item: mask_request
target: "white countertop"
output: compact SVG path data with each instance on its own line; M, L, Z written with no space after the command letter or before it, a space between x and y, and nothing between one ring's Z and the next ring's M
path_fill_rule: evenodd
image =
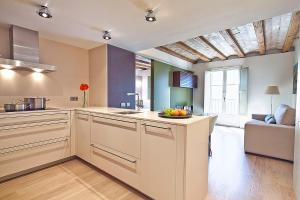
M119 114L115 112L126 111L131 111L128 109L113 108L105 107L88 107L86 108L76 108L75 110L90 112L105 114L117 116L122 116L122 117L138 119L154 121L159 122L163 122L173 124L182 125L186 125L190 124L195 123L202 120L208 119L208 117L206 116L197 116L193 115L192 118L180 119L176 119L162 118L158 116L159 112L151 111L147 111L141 110L140 112L142 113L130 114Z
M76 108L69 108L57 107L55 108L53 107L45 110L24 111L8 112L3 112L5 111L0 112L0 115L21 114L27 113L48 112L58 111L69 110L76 110L90 112L105 114L123 117L137 119L154 121L167 123L179 125L186 125L198 122L198 121L203 120L209 118L206 116L199 116L193 115L192 118L180 119L176 119L162 118L158 116L159 112L153 111L147 111L143 110L139 111L142 113L130 114L119 114L115 112L126 111L135 111L130 109L125 109L106 107L98 107Z

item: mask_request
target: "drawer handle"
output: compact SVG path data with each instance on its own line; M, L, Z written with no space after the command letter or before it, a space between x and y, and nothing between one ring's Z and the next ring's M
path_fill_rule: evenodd
M150 125L144 125L145 133L146 134L153 135L166 138L170 138L169 139L174 137L173 132L171 127L162 127Z
M129 123L136 124L136 122L127 121L123 120L110 118L104 117L94 116L94 115L92 116L97 118L110 120L124 122ZM96 119L95 121L97 121Z
M22 114L24 113L20 114L22 113L17 113L16 116L6 116L3 118L17 118L30 116L31 117L47 116L58 115L66 115L67 117L68 113L66 112L62 112L64 113L46 113L48 114L44 113L43 114L37 113L26 113ZM1 116L0 119L2 118Z
M66 124L69 122L67 121L59 121L55 122L42 122L38 124L37 123L27 124L22 125L18 126L1 126L3 127L7 127L5 128L1 128L0 126L0 131L11 130L19 129L24 128L40 127L51 125Z
M105 152L120 158L127 161L132 163L136 163L136 160L125 158L115 153L109 151L100 147L96 146L95 144L91 144L90 146Z
M19 151L24 150L30 149L33 148L40 147L52 144L68 141L67 140L70 138L66 137L60 137L58 138L54 138L46 140L43 140L35 142L28 143L14 146L4 148L0 149L0 154L3 155Z
M107 118L103 117L93 116L93 122L98 123L104 124L108 124L112 126L119 127L124 127L132 129L136 129L137 127L137 122L132 122L123 120ZM118 124L116 124L111 121L121 122ZM106 120L108 121L105 121Z
M160 129L171 130L171 127L161 127L152 125L144 124L142 125L145 125L147 127L159 128Z

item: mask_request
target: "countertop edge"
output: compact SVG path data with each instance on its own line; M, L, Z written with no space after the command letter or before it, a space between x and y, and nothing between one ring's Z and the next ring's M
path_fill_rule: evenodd
M97 113L109 115L119 117L123 117L135 119L151 121L156 122L172 124L176 125L187 126L209 118L209 116L199 116L195 115L194 114L192 118L184 119L174 119L162 118L158 117L158 112L156 111L142 111L142 113L125 115L112 112L108 112L107 109L110 109L116 111L128 111L128 109L115 108L103 107L89 107L85 108L76 108L73 110L78 111L76 110L80 111L93 113ZM144 115L150 112L152 116L146 116Z

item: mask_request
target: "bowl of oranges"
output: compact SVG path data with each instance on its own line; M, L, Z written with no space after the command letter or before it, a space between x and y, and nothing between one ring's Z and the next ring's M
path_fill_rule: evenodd
M192 117L192 114L190 113L186 110L181 109L177 109L167 108L169 109L165 109L157 115L161 116L159 117L168 118L173 118L177 119L188 118Z

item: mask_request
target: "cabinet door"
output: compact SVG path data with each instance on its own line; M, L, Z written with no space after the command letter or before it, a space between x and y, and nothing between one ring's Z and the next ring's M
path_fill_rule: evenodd
M108 147L110 148L137 158L141 157L140 156L140 122L137 120L128 118L105 115L96 114L92 113L91 134L91 144L97 144Z
M90 160L90 117L89 113L81 112L77 112L76 115L76 155L81 158L89 162Z
M176 126L159 123L151 122L143 122L142 128L141 143L141 183L142 191L146 194L155 199L171 200L175 200L175 191L176 183L175 185L176 177Z

